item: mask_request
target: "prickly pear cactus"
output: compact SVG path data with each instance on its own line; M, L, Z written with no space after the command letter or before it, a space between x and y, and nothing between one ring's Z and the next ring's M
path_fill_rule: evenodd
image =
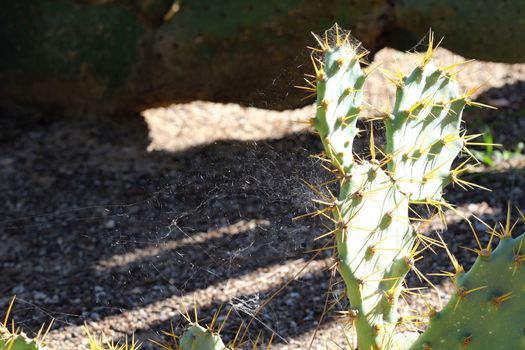
M179 345L181 350L226 350L228 349L224 344L222 340L219 335L212 334L210 331L201 326L197 324L193 324L188 328L180 339Z
M448 350L463 349L490 350L525 349L525 265L525 234L517 238L503 237L494 251L486 250L481 252L471 269L467 272L460 272L454 279L456 292L444 309L433 316L427 329L412 346L410 350Z
M335 162L341 171L349 171L353 164L353 155L352 151L353 141L358 132L356 125L361 106L363 93L363 85L365 81L365 76L360 66L360 56L366 53L365 51L359 56L355 48L349 45L339 45L334 48L329 47L327 42L319 41L324 51L330 51L325 56L324 62L312 57L315 70L315 78L317 82L316 90L317 94L317 113L313 123L323 143L326 154ZM342 43L345 38L336 38Z
M383 116L386 127L387 142L382 160L376 159L376 147L371 136L370 158L362 159L352 155L352 144L359 131L355 124L360 115L362 95L366 77L359 64L363 55L356 43L350 40L336 25L324 38L317 38L323 58L314 60L315 80L308 83L317 88L317 113L312 123L322 140L327 161L332 164L340 185L340 193L336 201L330 203L334 224L333 234L337 242L338 269L344 280L352 309L359 347L363 349L389 349L395 346L394 329L398 321L397 300L403 288L404 277L413 266L417 255L418 236L410 224L409 207L410 203L423 203L434 205L440 200L443 187L456 179L450 165L466 143L460 134L461 113L468 99L459 93L457 84L445 71L438 68L431 60L433 49L433 38L430 34L429 49L422 57L420 63L409 76L398 78L396 101L392 112Z
M315 72L303 89L317 94L317 111L311 123L319 135L324 149L323 160L330 163L339 185L339 196L321 202L327 207L312 214L322 214L333 222L332 229L319 237L331 237L335 240L337 268L343 279L351 307L349 311L357 338L357 350L395 350L525 349L525 271L522 265L525 261L525 235L515 239L511 238L513 226L508 223L502 232L491 232L502 239L496 249L478 249L479 256L471 270L465 273L452 256L443 241L439 242L418 233L411 223L422 219L409 206L413 204L425 204L442 214L442 206L450 207L442 197L443 188L451 182L465 188L474 185L458 177L464 170L464 162L454 169L450 169L457 156L466 146L473 137L460 131L462 112L466 105L481 105L470 100L471 91L461 94L452 71L456 65L440 68L432 60L434 45L433 34L429 33L429 45L418 66L407 77L400 74L393 80L397 88L396 98L392 111L370 120L382 119L386 129L386 146L377 148L372 133L370 137L369 156L353 155L353 141L360 131L357 123L362 111L362 98L367 74L361 68L362 59L366 52L336 25L322 37L316 37L320 46L311 54ZM414 265L429 245L437 245L447 251L456 269L454 280L457 291L445 308L433 316L427 331L421 335L417 332L398 333L395 328L403 321L397 310L398 298L404 290L404 278L411 269L422 279L427 279ZM202 340L202 349L215 349L216 344L224 346L220 338L194 324L181 339Z

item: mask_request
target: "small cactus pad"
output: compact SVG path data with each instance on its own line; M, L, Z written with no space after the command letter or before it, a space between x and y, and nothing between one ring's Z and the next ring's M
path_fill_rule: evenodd
M404 194L397 190L396 186L379 165L364 163L353 166L351 176L342 182L338 205L335 211L335 217L338 222L336 235L339 258L338 267L347 287L347 292L353 309L357 311L356 324L360 348L376 348L378 344L388 344L398 317L396 310L397 300L402 288L402 282L409 269L408 258L414 242L414 234L408 218L408 199Z
M226 350L228 349L224 344L222 340L219 335L212 334L210 331L201 326L197 324L193 324L188 328L180 339L179 345L181 350Z
M459 94L457 83L431 62L425 62L419 66L408 76L399 81L393 113L386 119L387 143L387 153L391 154L393 158L388 165L388 169L398 184L401 191L409 195L411 200L440 199L443 188L451 181L451 165L463 146L463 140L460 134L461 115L465 104L464 98Z
M36 341L28 338L23 334L10 332L3 324L0 324L0 350L45 350Z
M525 349L525 233L517 238L503 237L494 252L486 252L479 256L470 270L465 273L461 273L455 278L456 292L444 309L431 318L428 328L409 349L414 350L462 350L466 349L479 350L490 350Z
M356 47L352 45L346 40L340 38L337 26L337 41L335 46L331 47L326 43L322 44L325 52L323 62L318 62L313 57L317 84L317 112L314 121L314 126L320 136L327 154L341 170L348 171L352 165L353 160L352 147L354 138L358 132L356 125L362 101L363 91L362 89L365 81L365 76L360 66L360 56L356 51Z

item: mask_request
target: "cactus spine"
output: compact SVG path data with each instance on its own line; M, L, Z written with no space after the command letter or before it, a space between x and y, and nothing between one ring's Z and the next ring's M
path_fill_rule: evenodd
M38 343L33 340L27 338L21 334L17 333L12 333L3 327L0 331L0 350L43 350L43 348L38 345Z

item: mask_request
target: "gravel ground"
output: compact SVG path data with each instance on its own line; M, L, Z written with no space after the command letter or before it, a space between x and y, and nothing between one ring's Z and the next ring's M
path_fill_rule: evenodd
M173 326L178 333L185 322L179 313L195 304L204 323L223 305L222 318L232 309L223 332L228 339L259 310L246 336L253 341L261 331L266 342L274 331L275 349L306 349L317 327L313 349L325 349L344 344L340 335L348 326L332 310L319 326L330 278L330 254L325 252L313 257L308 251L326 243L312 240L325 230L318 219L292 219L313 209L312 194L301 180L319 184L329 179L310 155L321 150L317 138L309 133L305 123L315 110L312 105L299 110L279 112L196 101L192 103L145 111L142 116L94 117L70 119L22 109L2 113L0 188L2 193L0 231L0 267L2 271L0 310L5 310L12 296L16 294L15 321L29 333L36 331L43 322L55 321L47 340L52 349L76 350L85 347L83 324L87 323L94 334L117 340L134 333L146 349L154 348L148 340L169 340L162 332ZM473 62L461 74L470 87L482 83L477 100L499 106L497 111L468 109L464 116L471 133L490 127L496 141L511 150L524 139L525 117L525 66ZM518 157L491 167L483 167L467 176L493 191L448 189L447 197L466 216L475 214L491 224L504 218L507 202L525 209L525 161ZM465 222L452 212L447 212L447 229L431 222L427 228L429 234L439 229L452 250L467 267L474 257L462 248L475 245ZM383 107L391 88L379 74L372 74L366 101ZM418 267L426 273L451 268L443 252L425 257ZM384 49L377 55L374 64L394 58L403 70L412 65L409 55ZM451 289L450 283L434 277L433 281L446 299ZM436 55L447 63L461 59L441 49ZM427 291L429 303L439 304L436 291ZM406 300L412 308L422 308L421 300ZM336 285L328 301L338 297L342 290ZM409 284L420 285L416 277L410 275ZM344 302L334 309L346 308Z

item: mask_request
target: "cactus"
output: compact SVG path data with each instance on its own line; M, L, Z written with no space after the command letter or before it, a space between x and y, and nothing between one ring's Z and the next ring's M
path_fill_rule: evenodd
M429 33L429 45L419 64L409 75L395 74L392 80L397 87L396 99L392 110L370 118L371 123L381 119L385 125L386 143L383 148L376 146L372 132L370 138L369 155L365 157L354 155L353 143L360 131L357 123L362 111L362 100L367 74L361 67L362 59L367 52L336 25L322 37L315 36L321 48L314 49L312 57L315 73L304 89L317 94L317 111L311 122L321 139L324 150L324 160L334 166L331 170L339 184L339 195L324 203L327 207L314 214L322 214L333 222L334 228L321 236L331 236L336 242L336 266L344 281L359 350L383 350L516 349L525 348L525 271L521 265L525 262L525 234L512 239L514 225L510 225L510 215L501 231L491 230L492 237L487 247L475 250L479 255L468 273L459 265L444 243L422 236L411 223L422 219L410 217L412 204L425 204L441 213L443 206L450 207L442 197L443 188L451 182L466 188L474 185L457 177L464 171L464 162L452 170L454 160L472 138L461 131L462 111L466 105L483 106L470 100L472 90L460 95L453 71L455 66L440 68L431 60L434 48L433 33ZM420 335L414 332L398 333L396 328L402 319L397 310L398 298L404 290L405 275L411 270L426 279L414 266L422 252L433 244L443 247L450 256L456 272L444 274L451 277L457 290L443 310L431 314L428 329ZM220 309L215 315L208 330L199 324L195 305L195 322L187 313L182 315L191 323L177 344L181 350L226 350L235 348L234 341L226 346L219 334L225 321L213 332ZM7 330L7 320L0 324L0 350L44 350L38 335L35 341L18 332ZM134 341L121 346L108 342L105 348L87 332L91 349L138 349ZM490 246L494 237L501 239L494 252Z
M197 324L193 324L186 330L184 334L180 339L179 345L181 350L197 350L195 349L204 350L226 350L228 349L224 344L220 336L215 334L208 330Z
M358 67L361 55L356 50L357 46L344 37L336 24L331 34L325 33L325 39L318 38L324 58L320 65L314 64L316 73L317 113L312 122L324 145L327 161L331 163L340 181L340 193L337 200L331 204L335 226L333 232L337 243L338 269L346 285L346 291L352 307L359 349L388 349L394 346L394 329L398 321L397 300L403 288L403 280L417 257L417 234L409 222L409 203L421 202L438 205L443 187L456 179L449 168L465 142L460 135L461 114L467 100L458 91L457 85L446 72L437 68L431 61L433 47L431 34L428 52L423 55L421 63L410 75L396 80L398 88L393 112L382 115L386 125L387 143L383 160L376 159L376 148L371 137L370 159L354 159L351 152L355 134L365 76ZM329 35L335 35L335 42L330 46Z
M520 45L525 39L522 17L525 12L525 4L522 0L500 1L365 0L321 2L313 0L297 1L232 0L228 1L204 0L189 1L181 0L116 1L98 0L19 0L3 2L0 14L0 41L5 55L0 56L0 95L3 100L31 105L65 109L77 113L85 110L99 112L139 111L149 106L197 99L240 103L268 108L268 101L272 102L271 108L283 109L306 104L298 93L293 94L289 80L299 81L301 73L295 67L305 63L293 60L310 40L304 29L321 30L336 21L350 27L366 46L376 51L385 45L407 49L431 26L441 35L448 35L450 47L460 54L480 59L510 62L525 62L525 52ZM292 92L286 99L281 98L285 92ZM267 98L260 99L261 90Z
M18 333L12 333L4 327L0 325L0 350L42 350L43 348L39 346L37 342L26 337L22 334Z
M457 84L443 71L437 68L433 62L428 61L429 57L424 57L421 65L416 68L410 75L399 81L393 113L385 119L387 139L386 152L393 157L388 163L388 170L392 175L401 191L407 194L412 201L431 199L440 200L443 187L453 179L450 170L453 161L461 150L464 142L459 133L462 111L465 105L465 98L459 93Z
M7 320L8 316L6 316L6 320L2 323L0 323L0 350L45 350L40 341L38 340L39 336L36 337L36 339L30 339L24 334L18 331L13 330L9 330L7 326Z
M504 235L495 250L486 249L478 252L479 255L471 269L465 273L460 269L454 277L456 292L443 310L433 315L427 329L412 346L410 350L442 350L467 349L489 349L493 350L516 349L525 349L525 269L522 265L525 261L525 234L517 238L512 238L508 235Z
M13 323L12 329L8 329L8 322L11 311L15 301L14 297L11 302L4 318L3 322L0 322L0 350L45 350L45 349L40 338L44 338L46 335L42 336L42 331L44 327L43 326L35 338L36 339L31 339L21 332L15 329L14 325Z

